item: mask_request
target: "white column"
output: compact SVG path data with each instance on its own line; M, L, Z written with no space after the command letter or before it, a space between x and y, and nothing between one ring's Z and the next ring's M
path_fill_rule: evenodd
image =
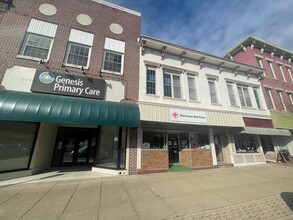
M142 131L140 126L138 129L137 147L137 169L141 169L141 157L142 141Z
M209 140L212 154L213 164L213 165L217 165L217 160L215 146L214 140L214 136L213 129L209 129Z
M263 148L261 142L260 137L261 136L257 135L258 145L258 149L257 149L259 153L265 154L264 153Z

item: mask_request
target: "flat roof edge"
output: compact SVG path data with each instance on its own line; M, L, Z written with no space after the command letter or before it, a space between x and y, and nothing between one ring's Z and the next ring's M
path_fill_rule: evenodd
M93 0L91 1L95 2L111 7L119 10L124 11L131 14L139 16L141 16L141 13L127 8L117 5L114 4L106 1L104 0Z

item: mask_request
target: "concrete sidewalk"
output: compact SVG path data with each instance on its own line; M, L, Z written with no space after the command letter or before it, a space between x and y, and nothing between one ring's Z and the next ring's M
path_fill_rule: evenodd
M175 173L154 174L131 176L114 176L104 177L92 175L88 172L83 176L79 173L76 177L66 178L59 176L55 176L18 182L13 185L2 184L0 188L0 219L86 219L145 219L149 220L156 219L286 219L293 219L293 167L270 164L260 166L236 167Z

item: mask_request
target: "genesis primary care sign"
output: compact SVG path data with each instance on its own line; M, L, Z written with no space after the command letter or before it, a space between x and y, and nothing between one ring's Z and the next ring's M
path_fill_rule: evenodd
M56 94L71 96L91 98L98 99L104 99L105 81L97 79L90 78L73 75L62 74L49 71L37 70L32 84L31 91L36 92Z

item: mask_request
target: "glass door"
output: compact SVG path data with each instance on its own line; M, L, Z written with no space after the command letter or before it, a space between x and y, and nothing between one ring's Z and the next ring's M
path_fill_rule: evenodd
M220 162L224 162L224 156L222 147L220 137L220 135L214 135L214 140L216 153L217 161Z
M179 147L178 138L178 134L172 134L168 133L168 143L169 159L169 163L178 163L179 161Z

